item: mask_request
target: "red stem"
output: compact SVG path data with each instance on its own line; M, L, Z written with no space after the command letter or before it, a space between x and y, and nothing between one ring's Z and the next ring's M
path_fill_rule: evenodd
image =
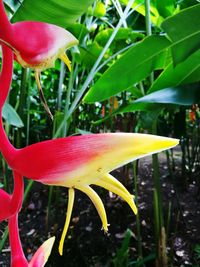
M15 215L9 219L9 225L8 223L9 229L9 237L11 249L11 267L28 267L28 263L24 255L19 235L18 222L18 214Z
M0 76L0 91L1 89L0 96L0 108L1 110L7 98L12 80L13 66L13 54L12 50L8 47L2 44L2 68Z
M13 63L13 54L12 50L4 45L2 45L3 59L2 68L0 76L0 138L1 142L0 143L0 150L7 161L10 162L12 159L16 150L15 149L12 145L7 137L3 126L2 117L2 109L8 95L10 87L12 81Z
M9 21L3 4L3 0L0 0L0 26L1 24L0 31L0 39L3 38L4 38L10 35L11 29L11 25L10 21Z
M14 190L12 195L11 202L10 210L11 214L18 213L20 210L22 205L24 189L23 177L15 171L13 171L14 179Z

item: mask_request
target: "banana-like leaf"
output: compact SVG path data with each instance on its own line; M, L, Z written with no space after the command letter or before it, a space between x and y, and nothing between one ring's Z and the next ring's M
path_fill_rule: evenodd
M199 84L192 84L194 85L190 85L179 87L173 88L167 88L148 94L143 97L136 100L132 105L134 105L134 103L152 103L169 104L182 105L186 106L191 105L200 101L200 91Z
M95 1L93 0L58 0L60 1L54 0L24 0L21 5L13 16L12 21L13 22L28 20L38 21L50 23L65 27L74 23L82 14L86 12L88 7Z
M2 115L4 119L5 119L7 123L14 126L19 128L24 126L24 125L21 119L15 110L9 103L5 103L3 109Z
M175 87L181 85L196 82L200 80L200 50L198 50L198 51L194 53L187 59L183 62L174 67L172 62L168 66L160 75L154 82L148 92L149 93L165 88L171 87Z
M93 122L93 124L99 124L105 121L118 114L123 114L128 112L143 111L150 112L154 112L158 113L165 108L179 105L188 106L189 106L200 101L200 95L199 84L193 84L193 85L174 88L166 88L152 93L144 96L125 106L122 106L112 112L112 113L100 120Z
M193 53L200 48L200 22L199 24L200 18L200 4L190 7L167 19L160 25L168 35L171 40L173 45L172 49L174 64L176 65L182 61L183 61Z
M84 98L85 103L92 103L98 101L102 101L116 94L125 90L134 84L139 82L145 78L154 70L159 68L163 59L163 55L166 56L166 48L169 48L170 43L165 37L159 36L150 36L129 49L126 53L113 64L102 76L94 85L88 92Z

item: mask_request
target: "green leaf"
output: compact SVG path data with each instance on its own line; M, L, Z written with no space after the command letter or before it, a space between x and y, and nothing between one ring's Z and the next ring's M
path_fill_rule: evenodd
M94 85L88 92L84 98L85 103L92 103L96 101L101 101L107 99L112 96L116 94L125 90L134 84L139 82L145 78L154 70L160 65L161 56L163 52L165 52L170 43L165 37L157 36L151 36L146 38L140 42L136 45L132 47L111 66Z
M149 93L151 93L158 90L169 87L175 87L179 85L195 82L200 80L200 50L199 50L193 54L187 59L183 62L179 64L175 67L173 67L173 63L170 63L168 66L160 75L154 82L148 92Z
M182 61L183 61L193 53L200 48L200 17L199 19L200 13L200 4L190 7L167 19L160 25L166 33L167 33L173 44L172 51L174 63L176 65Z
M182 105L186 106L191 105L200 101L200 92L198 83L193 85L189 85L181 87L173 88L167 88L154 92L134 101L133 105L136 103L152 103L171 104Z
M175 10L175 0L165 0L159 1L161 0L155 0L155 5L160 15L164 18L168 17L169 16L173 15L173 14Z
M113 259L113 263L114 267L127 266L128 266L129 260L129 248L132 234L131 230L127 229L127 230L124 237L121 247L117 250L115 258Z
M9 103L5 103L4 105L2 114L4 119L5 119L8 124L9 122L9 124L19 128L23 127L24 125L21 119L15 110Z
M99 124L105 121L118 114L123 114L128 112L143 111L154 113L159 113L163 108L180 105L186 106L190 106L195 103L198 103L200 100L200 94L199 85L197 84L193 84L193 85L174 88L166 88L147 95L136 100L128 105L122 106L115 110L110 114L102 119L94 122L92 123L95 125Z
M60 1L54 0L24 0L23 2L12 18L12 22L28 20L40 21L55 24L60 26L65 27L74 23L83 13L87 11L88 6L92 4L95 0L58 0Z
M0 188L3 188L4 186L1 182L0 184Z

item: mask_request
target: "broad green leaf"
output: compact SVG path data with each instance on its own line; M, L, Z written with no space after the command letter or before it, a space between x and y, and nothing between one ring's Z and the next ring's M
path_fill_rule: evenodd
M9 124L19 128L24 126L24 125L21 119L15 110L9 103L5 103L4 108L3 106L3 111L2 113L3 117Z
M183 62L179 64L175 67L173 67L173 63L170 63L168 66L160 75L154 82L148 92L149 93L165 88L170 87L175 87L179 85L184 84L195 82L200 80L200 50L199 50L193 54L187 59Z
M173 88L175 87L170 88L166 88L149 94L141 98L136 100L132 105L136 103L155 103L168 104L185 105L183 106L191 105L200 101L200 92L198 83L193 85L189 85L180 87Z
M3 188L4 186L1 182L0 184L0 188Z
M127 105L123 106L120 107L107 116L102 119L92 123L95 124L99 124L105 121L118 114L123 114L128 112L143 111L159 113L163 108L180 105L186 106L190 106L195 103L198 103L200 100L200 92L198 84L194 84L194 85L178 87L176 88L166 88L147 95L138 99L131 103Z
M60 26L65 27L74 23L82 14L86 12L88 7L95 1L93 0L50 0L24 0L23 2L12 18L12 22L28 20L40 21L55 24Z
M168 35L173 44L172 50L174 63L176 65L182 61L183 61L193 53L200 48L200 4L190 7L167 19L160 25Z
M113 64L102 76L94 85L88 92L84 98L85 103L92 103L98 101L102 101L116 94L125 90L134 84L139 82L145 78L154 70L160 65L161 58L162 54L166 49L170 43L165 37L157 36L150 36L145 39L129 49L126 53Z
M194 5L196 5L198 0L183 0L185 1L180 1L180 3L179 4L181 9L184 9Z

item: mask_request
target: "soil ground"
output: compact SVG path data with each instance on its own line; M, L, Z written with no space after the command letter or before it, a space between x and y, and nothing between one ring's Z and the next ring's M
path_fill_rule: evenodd
M99 188L94 187L104 202L110 224L109 233L105 235L101 230L101 223L96 211L91 202L85 195L80 192L76 192L75 204L69 230L64 249L64 255L60 257L57 250L58 244L65 218L67 203L67 190L62 188L53 188L53 202L49 211L49 216L47 216L47 208L49 191L48 187L35 182L27 201L20 213L19 219L20 233L26 256L29 260L35 251L41 244L44 240L53 235L56 235L56 242L50 259L46 266L55 267L59 266L68 267L111 267L109 266L122 267L119 263L114 265L113 260L116 259L116 253L122 244L127 228L131 230L132 235L129 247L129 266L135 266L134 262L137 258L137 250L138 242L136 224L136 218L132 213L128 205L118 197ZM194 249L196 245L200 244L200 203L198 195L198 187L195 180L190 180L183 187L183 177L181 177L180 162L180 154L177 150L175 154L176 169L174 175L175 179L169 176L165 154L159 154L164 213L165 221L167 221L167 213L169 219L167 251L169 258L169 266L178 267L190 266L195 267L200 266L200 261L195 253ZM155 251L154 240L153 186L151 157L143 158L139 163L138 182L139 194L138 199L143 252L144 257L150 255ZM120 169L112 173L133 193L132 168L132 164L127 167ZM8 241L5 245L0 257L0 267L9 267L10 253ZM146 267L155 266L154 260L146 262ZM8 222L3 222L0 227L2 233Z

